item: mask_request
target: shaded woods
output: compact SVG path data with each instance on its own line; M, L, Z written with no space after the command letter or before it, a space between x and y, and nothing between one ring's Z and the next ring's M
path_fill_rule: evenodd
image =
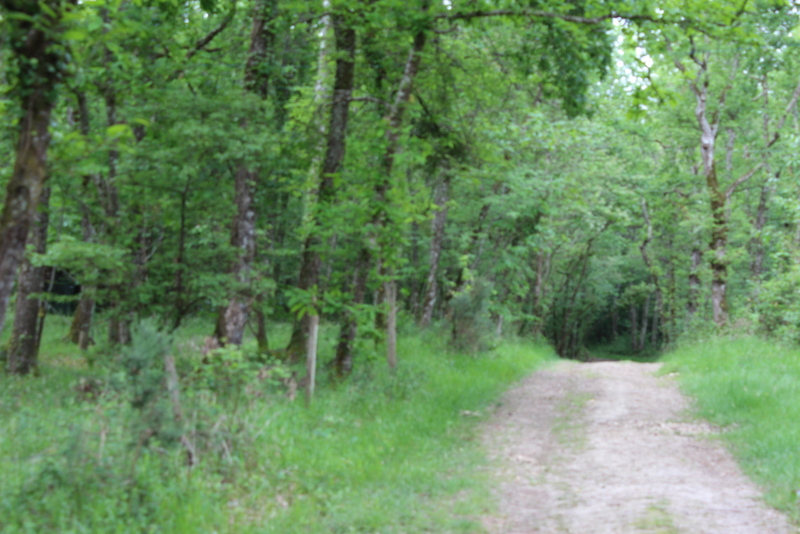
M306 3L259 0L248 2L81 5L56 0L38 5L4 1L3 112L10 120L1 140L9 153L0 256L0 320L8 307L19 275L13 332L6 368L17 374L32 371L47 309L42 292L58 272L80 288L70 338L85 351L96 342L127 343L131 324L147 316L174 330L188 317L216 317L208 333L220 345L240 345L252 330L262 351L296 361L305 357L311 315L341 326L333 364L342 377L355 367L361 339L394 344L393 312L424 327L445 320L456 345L480 345L479 337L505 332L547 337L563 356L581 358L591 344L610 343L632 352L658 349L699 321L724 326L737 321L792 336L796 325L777 308L775 285L794 283L797 218L787 199L799 195L791 159L799 88L793 57L795 15L778 4L765 10L686 11L679 25L663 5L643 3L629 13L610 5L531 10L525 7L423 2ZM294 321L291 341L283 348L266 339L268 323Z

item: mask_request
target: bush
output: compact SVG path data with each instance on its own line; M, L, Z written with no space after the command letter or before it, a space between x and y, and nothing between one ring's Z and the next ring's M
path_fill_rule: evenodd
M490 349L494 330L489 311L492 293L492 287L490 283L477 279L472 285L454 296L450 301L452 328L451 344L455 350L474 353Z
M796 267L790 271L764 283L755 302L755 310L758 315L760 327L763 332L795 344L800 343L800 268Z

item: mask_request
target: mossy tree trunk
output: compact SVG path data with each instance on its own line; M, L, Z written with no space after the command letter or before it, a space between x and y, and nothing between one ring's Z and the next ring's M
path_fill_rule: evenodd
M39 2L21 2L13 0L1 0L0 5L9 15L5 24L12 50L11 60L16 68L17 95L21 113L18 124L18 132L12 173L8 181L0 221L0 332L4 326L7 307L11 296L18 269L22 261L29 232L47 176L47 158L50 139L50 120L55 101L56 89L65 60L60 53L56 41L63 7L62 2L54 0Z
M12 332L8 347L8 371L15 374L27 374L37 369L39 339L41 334L39 328L44 325L39 319L44 312L44 303L41 298L30 298L35 294L43 291L49 269L42 266L38 267L33 265L27 257L21 266L18 281L15 315ZM39 205L28 240L33 244L35 252L42 254L46 252L47 236L49 220L48 212L50 192L50 188L45 188L40 197Z

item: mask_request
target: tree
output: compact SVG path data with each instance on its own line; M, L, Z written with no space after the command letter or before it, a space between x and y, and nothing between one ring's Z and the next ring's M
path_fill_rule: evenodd
M47 157L50 140L50 120L57 96L57 87L66 66L63 44L63 15L75 3L61 0L34 3L17 0L5 0L0 5L8 19L3 22L8 31L12 52L14 87L19 113L14 169L6 187L6 193L0 221L0 330L4 327L6 311L19 265L22 260L29 232L47 176ZM18 367L21 372L29 371L29 365Z

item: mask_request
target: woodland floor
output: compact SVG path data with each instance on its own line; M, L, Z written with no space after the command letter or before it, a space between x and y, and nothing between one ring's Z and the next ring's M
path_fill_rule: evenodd
M674 378L654 376L660 365L625 362L580 363L563 361L528 377L507 395L484 429L484 439L496 462L496 493L499 503L498 514L483 519L484 527L492 534L551 533L593 534L652 533L764 534L797 532L783 515L764 504L759 488L746 478L718 438L719 429L690 417L688 400L680 393Z

